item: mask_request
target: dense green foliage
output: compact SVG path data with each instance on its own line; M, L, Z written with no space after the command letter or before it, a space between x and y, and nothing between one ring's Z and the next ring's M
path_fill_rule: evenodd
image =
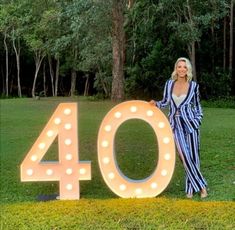
M84 98L42 98L41 100L25 99L13 99L1 100L1 130L0 143L1 149L0 154L1 172L0 179L1 189L0 193L1 211L1 229L8 229L95 229L117 229L221 229L232 230L235 226L234 217L235 207L234 172L235 126L234 122L235 116L235 109L204 108L204 117L201 129L201 167L209 186L209 197L202 201L196 194L192 201L185 198L184 187L184 174L182 166L178 158L173 178L167 189L158 198L146 199L120 199L110 191L103 180L98 166L96 145L98 130L102 120L106 114L115 104L109 101L88 101ZM79 140L80 160L92 160L92 181L80 181L81 201L53 201L44 203L37 200L40 195L58 194L58 182L20 182L20 164L59 103L69 101L78 102L79 112ZM116 151L118 164L121 169L128 177L138 179L147 177L156 166L156 141L151 128L144 122L137 120L130 120L122 125L119 129L116 136ZM57 142L55 142L45 156L43 160L56 160L58 152Z
M23 96L48 95L98 94L103 97L110 97L112 77L112 0L48 0L44 1L34 0L24 0L6 1L2 0L0 4L0 89L2 96L19 96L17 89L21 83L22 92ZM156 1L146 0L135 0L131 8L126 7L125 18L126 43L125 56L125 78L126 98L148 98L160 96L165 80L170 77L175 60L180 56L193 58L192 47L195 46L195 58L196 70L195 75L201 86L201 93L204 100L224 96L234 96L235 92L234 69L229 71L229 25L231 20L230 15L230 6L231 0L200 1L190 0L186 1L180 0L160 0ZM20 68L16 66L16 53L19 58ZM17 69L22 82L17 82ZM6 53L8 51L8 76L6 62L7 58ZM5 91L8 77L8 84L9 94Z
M128 56L127 87L128 91L131 95L136 94L141 97L147 97L159 94L162 90L165 80L169 78L172 72L175 61L179 56L184 56L192 58L192 51L190 45L195 41L196 51L196 58L197 79L201 86L201 93L204 99L214 98L220 96L230 96L234 87L234 82L227 68L223 68L223 57L224 53L228 56L227 49L224 50L223 36L224 20L228 20L229 1L184 1L180 0L174 1L164 0L156 1L146 0L144 1L137 1L133 8L128 15L127 37L129 46L127 50ZM190 19L189 10L191 11L192 19ZM226 38L224 42L229 41L226 33Z

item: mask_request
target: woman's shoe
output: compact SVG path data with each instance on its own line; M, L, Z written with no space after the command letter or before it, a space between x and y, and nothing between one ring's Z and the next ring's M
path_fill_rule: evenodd
M186 196L187 198L192 199L193 198L193 194L189 193L187 193Z
M206 198L208 195L207 190L205 188L201 190L201 198Z

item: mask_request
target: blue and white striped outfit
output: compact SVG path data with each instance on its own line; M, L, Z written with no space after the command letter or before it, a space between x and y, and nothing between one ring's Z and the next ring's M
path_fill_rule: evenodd
M185 169L186 175L186 184L185 193L192 194L200 191L207 186L207 184L200 171L199 140L199 128L203 115L199 99L199 86L196 82L192 81L189 82L189 87L188 92L185 99L177 107L172 97L172 94L175 80L168 80L165 85L163 97L162 101L155 102L158 108L165 108L166 106L170 106L169 115L169 121L173 131L176 145L180 158L182 161Z

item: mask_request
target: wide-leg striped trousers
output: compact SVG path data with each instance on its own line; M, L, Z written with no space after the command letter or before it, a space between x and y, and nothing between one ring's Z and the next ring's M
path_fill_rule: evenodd
M199 130L195 130L195 131L191 133L187 133L180 118L180 116L175 116L175 128L173 129L176 146L181 160L182 160L185 169L186 175L186 183L185 192L189 194L192 194L200 191L207 186L207 184L200 171L200 167L199 144Z

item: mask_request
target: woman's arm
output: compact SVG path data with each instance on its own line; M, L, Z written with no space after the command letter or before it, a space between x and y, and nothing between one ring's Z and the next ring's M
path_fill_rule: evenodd
M199 89L199 85L197 84L195 88L195 97L194 95L195 101L195 106L196 118L201 125L201 121L203 117L203 113L202 108L200 102L200 96Z
M170 81L168 80L165 85L163 95L163 99L160 101L155 102L156 106L159 108L164 108L169 105L170 99L169 91L170 89L169 85Z

